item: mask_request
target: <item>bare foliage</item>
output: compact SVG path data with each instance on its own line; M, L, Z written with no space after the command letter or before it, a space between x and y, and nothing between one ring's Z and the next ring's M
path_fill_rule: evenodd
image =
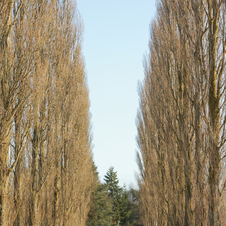
M157 19L153 21L151 27L150 52L145 61L145 80L139 87L140 105L137 118L137 127L138 131L137 142L139 148L138 157L138 163L140 170L139 184L143 211L143 220L145 225L224 225L225 211L222 207L225 202L225 123L226 119L225 110L225 49L226 45L225 20L225 2L220 0L188 0L184 1L174 0L159 0L157 7Z
M73 1L41 0L2 0L0 4L0 145L1 152L0 157L0 225L85 225L88 213L93 176L91 172L92 162L90 132L89 100L83 58L81 51L82 29L81 19Z

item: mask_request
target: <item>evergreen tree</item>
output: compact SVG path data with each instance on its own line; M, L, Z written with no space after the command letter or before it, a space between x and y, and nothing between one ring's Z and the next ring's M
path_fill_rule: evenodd
M111 166L107 173L104 177L104 181L105 181L108 188L109 193L111 197L112 198L116 198L117 194L121 191L124 190L118 185L119 183L119 181L117 177L117 172L114 172L114 168L112 167Z
M126 190L125 185L123 188L118 185L119 181L117 177L117 172L114 172L114 168L112 166L108 171L104 178L109 194L109 196L112 202L113 218L112 225L118 225L119 221L121 225L130 225L134 223L134 219L131 218L131 214L133 210L133 206L130 200L130 195L129 191Z
M93 193L93 198L89 214L88 216L89 218L87 222L87 226L96 226L100 225L107 226L111 226L112 218L112 211L111 198L110 200L107 196L107 187L103 184L99 184L95 189Z
M120 220L120 224L123 225L129 225L135 222L131 221L130 216L132 212L132 204L130 200L130 195L129 191L126 190L125 185L121 193L122 194L119 194L118 200L119 204Z
M129 225L141 225L141 216L140 209L140 205L139 190L137 190L130 188L130 190L126 192L129 194L130 206L131 211L127 221Z
M109 196L110 199L111 197L112 205L113 215L113 219L112 223L113 225L117 225L120 220L121 222L120 209L120 202L121 196L123 189L118 185L119 181L117 177L117 172L114 172L114 168L112 167L110 167L104 179L108 190Z
M112 213L113 215L112 208L111 199L108 197L107 186L103 184L100 183L98 175L97 168L94 164L93 166L93 170L95 178L93 189L91 206L90 207L90 211L88 215L88 217L87 226L96 226L100 225L105 226L111 226L112 218Z

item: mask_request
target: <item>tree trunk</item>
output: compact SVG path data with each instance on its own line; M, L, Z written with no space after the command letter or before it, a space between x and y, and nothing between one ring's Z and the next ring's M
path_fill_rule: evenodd
M217 85L218 80L218 76L216 72L217 52L218 33L219 13L219 9L217 9L217 1L208 0L209 16L209 58L210 76L209 99L210 124L211 127L210 136L209 173L210 199L209 197L209 222L210 226L219 226L219 213L218 209L219 203L219 195L218 191L219 183L219 170L220 158L218 144L220 131L219 130L220 110L219 112L220 99L218 93L219 89L220 89Z
M0 204L1 207L0 212L1 210L0 215L0 225L3 226L8 226L8 208L7 204L8 198L8 178L9 180L8 176L4 176L4 178L2 178L1 183L1 187Z
M60 160L59 153L56 153L56 158L55 162L56 160L55 167L56 167L55 170L56 170L55 179L54 190L55 188L54 195L54 226L58 226L59 224L59 201L60 195L59 197L60 187ZM58 148L55 149L58 150Z
M1 157L0 162L1 166L0 171L0 193L0 226L7 226L8 224L8 204L7 206L8 198L8 192L9 174L9 170L8 166L9 158L9 148L10 136L9 129L3 134L7 137L1 142L0 148L1 152Z
M39 220L38 217L38 201L39 183L39 147L38 149L39 141L39 132L38 125L35 125L33 134L32 145L32 174L33 178L32 187L32 226L40 225L38 223Z

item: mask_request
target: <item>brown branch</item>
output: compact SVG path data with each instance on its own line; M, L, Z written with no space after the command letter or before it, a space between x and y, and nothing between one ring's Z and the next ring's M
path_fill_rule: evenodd
M12 166L10 167L8 171L8 175L12 172L15 167L16 166L21 154L23 149L25 148L21 147L14 162Z

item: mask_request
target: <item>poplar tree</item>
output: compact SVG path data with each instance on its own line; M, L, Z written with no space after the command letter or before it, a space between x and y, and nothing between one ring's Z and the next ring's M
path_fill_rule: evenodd
M144 224L151 225L222 225L224 217L224 211L218 211L224 202L225 175L225 115L224 111L225 103L225 2L220 0L195 1L191 0L181 1L173 1L160 0L157 5L157 13L156 18L152 23L150 34L149 55L144 63L145 75L144 82L139 86L140 106L138 111L137 122L138 133L137 140L139 150L137 159L140 172L139 184Z
M90 205L91 187L94 175L90 174L92 163L89 100L84 59L82 53L82 26L81 19L77 10L75 1L39 0L2 0L0 4L0 112L0 219L0 225L86 225Z

